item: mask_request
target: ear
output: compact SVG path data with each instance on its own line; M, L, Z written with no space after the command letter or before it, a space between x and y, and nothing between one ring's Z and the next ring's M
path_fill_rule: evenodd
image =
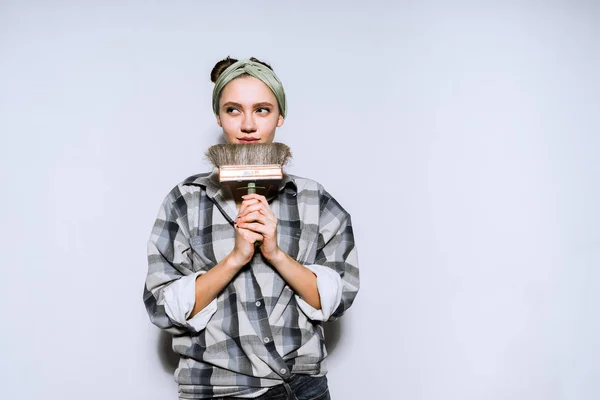
M221 127L222 127L221 120L219 115L216 115L217 124Z
M280 127L283 125L284 121L284 117L280 114L279 113L277 124L277 125L275 126Z

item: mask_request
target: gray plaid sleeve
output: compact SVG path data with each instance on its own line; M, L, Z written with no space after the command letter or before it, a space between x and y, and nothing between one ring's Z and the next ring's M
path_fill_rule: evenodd
M167 197L162 204L152 230L148 245L148 271L145 284L143 298L148 313L153 324L174 334L181 334L190 330L190 326L183 321L176 321L167 314L165 300L165 289L174 282L184 277L194 276L190 255L189 232L185 215L185 199L176 187Z
M359 290L359 277L358 260L351 221L351 217L331 195L325 191L321 197L320 205L321 209L319 223L318 249L314 265L315 264L331 268L338 273L342 281L342 294L340 303L328 320L331 321L341 317L352 304Z

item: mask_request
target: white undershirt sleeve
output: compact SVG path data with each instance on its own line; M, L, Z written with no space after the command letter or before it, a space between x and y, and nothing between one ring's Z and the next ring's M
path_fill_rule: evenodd
M297 301L300 308L311 320L327 321L338 307L342 298L342 292L343 286L341 277L336 271L331 268L315 264L313 265L303 265L316 275L317 279L317 286L320 298L321 308L320 310L314 308L296 294Z
M193 274L184 276L168 285L164 290L164 305L166 314L177 324L187 327L194 332L198 332L205 328L213 314L217 311L217 299L213 299L210 303L199 312L191 318L189 318L195 304L195 285L197 277L207 271L201 271Z

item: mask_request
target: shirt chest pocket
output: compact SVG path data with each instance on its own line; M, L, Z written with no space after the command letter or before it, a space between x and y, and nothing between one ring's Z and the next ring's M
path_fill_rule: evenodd
M301 229L293 227L278 225L278 244L281 249L301 264L313 264L316 257L317 241L317 235L308 229Z
M192 254L192 264L194 272L197 272L202 270L206 271L210 269L223 259L226 255L230 253L234 245L234 238L230 235L220 235L213 232L208 232L206 233L202 233L190 239L190 242Z

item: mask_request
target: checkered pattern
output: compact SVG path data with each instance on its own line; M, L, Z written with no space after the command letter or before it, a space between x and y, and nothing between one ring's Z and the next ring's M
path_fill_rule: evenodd
M181 399L197 399L236 395L251 396L266 388L288 381L293 374L325 375L326 371L323 361L326 356L322 322L310 319L299 305L300 300L276 271L257 252L250 264L243 269L216 298L217 309L204 329L197 331L169 317L165 309L164 289L182 277L209 270L227 255L234 247L233 220L237 214L234 202L227 200L214 172L190 177L172 190L163 203L152 231L148 248L149 268L144 291L144 301L151 320L157 326L173 333L173 348L181 357L175 375ZM307 179L286 175L280 186L278 195L269 201L271 208L278 218L278 244L284 251L303 265L329 267L340 275L342 284L342 298L337 308L331 315L330 320L340 317L351 305L359 289L359 274L350 216L318 183Z

